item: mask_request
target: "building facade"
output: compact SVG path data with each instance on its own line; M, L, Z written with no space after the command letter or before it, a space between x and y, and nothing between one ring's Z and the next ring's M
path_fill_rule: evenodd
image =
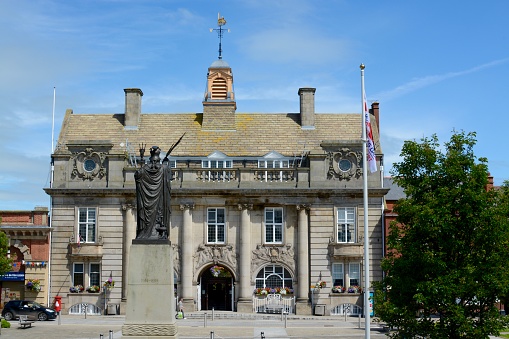
M14 299L21 300L25 299L37 301L42 304L48 305L49 272L50 242L51 230L48 220L48 211L47 207L37 207L33 210L18 210L0 211L0 230L8 236L9 242L8 256L12 259L12 270L0 277L0 299L1 308L7 302Z
M380 172L369 175L369 212L363 209L361 114L315 114L315 88L299 88L300 112L281 114L237 113L232 70L226 61L218 59L208 69L206 91L203 98L203 113L142 114L142 90L135 88L125 89L125 112L121 114L76 114L71 110L66 111L56 150L52 155L54 166L53 186L45 190L52 198L52 224L53 228L51 296L62 296L63 313L82 312L79 305L86 303L93 312L100 312L112 305L122 314L127 294L127 275L136 273L127 271L130 245L136 234L136 207L134 173L145 162L149 147L156 145L164 152L185 133L182 140L169 157L172 174L170 241L174 250L175 291L167 291L182 297L187 311L216 309L243 312L257 312L256 303L266 297L261 290L284 291L282 296L292 302L292 313L313 314L315 305L320 305L326 314L338 314L346 304L362 308L362 293L372 284L363 280L363 266L369 263L372 282L381 278L380 261L383 255L382 222L383 197L387 190L382 187ZM378 165L382 158L378 129L379 114L378 103L373 103L371 110ZM115 282L114 287L94 293L76 291L72 286L102 286L107 279ZM369 236L370 263L363 262L364 236ZM352 293L334 293L332 286L352 287ZM364 217L369 219L369 235L363 232Z

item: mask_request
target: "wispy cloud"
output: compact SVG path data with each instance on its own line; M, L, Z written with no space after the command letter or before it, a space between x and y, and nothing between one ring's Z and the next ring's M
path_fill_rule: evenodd
M432 85L452 78L458 77L477 72L508 62L509 58L497 60L474 67L466 70L455 72L451 72L439 75L433 75L420 78L411 81L407 83L388 91L384 91L374 95L378 99L386 101L400 97L406 94Z

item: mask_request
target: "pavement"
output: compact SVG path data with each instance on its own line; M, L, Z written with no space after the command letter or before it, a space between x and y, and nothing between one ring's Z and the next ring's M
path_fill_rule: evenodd
M244 317L231 311L229 317L218 315L212 320L210 311L206 321L203 313L186 314L186 319L177 320L179 339L207 339L211 338L220 339L225 338L248 339L254 338L277 339L346 338L365 338L363 318L360 329L358 318L349 318L345 321L344 317L327 317L313 316L301 317L290 315L285 318L280 315L266 315L262 317L248 316ZM60 320L38 321L28 328L20 328L18 321L11 321L11 328L1 328L0 339L14 338L47 339L59 338L72 339L99 338L122 338L121 328L125 321L125 316L104 316L62 315ZM380 327L375 324L371 324L370 338L386 338Z
M232 312L215 315L213 321L210 311L205 320L204 313L199 313L186 314L186 319L176 320L178 327L179 339L224 339L228 338L243 339L277 339L346 338L365 338L364 319L338 316L333 317L289 315L285 318L280 315L244 315ZM62 315L59 319L47 321L37 321L28 328L20 328L18 321L11 321L11 328L1 328L0 339L14 338L47 339L76 339L101 338L105 339L122 338L121 328L125 321L125 316L106 316ZM376 323L370 323L370 339L387 338L381 326Z

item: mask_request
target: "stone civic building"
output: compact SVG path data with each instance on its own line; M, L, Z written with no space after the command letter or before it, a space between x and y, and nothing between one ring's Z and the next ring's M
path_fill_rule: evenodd
M174 250L175 291L167 291L183 298L185 311L216 309L254 313L255 288L287 287L293 291L293 313L313 314L315 304L324 305L325 314L337 314L343 305L353 304L362 307L362 295L358 289L353 293L332 293L333 285L369 287L372 283L363 281L363 238L369 236L370 252L370 279L380 281L382 274L379 264L383 254L382 223L383 196L388 191L382 187L380 171L369 175L369 235L364 234L363 224L367 214L363 207L361 114L315 114L315 88L299 88L300 112L281 114L237 113L232 71L227 62L219 58L208 68L206 93L203 98L203 113L142 114L142 90L135 88L125 89L125 114L76 114L70 109L66 111L56 149L52 157L54 164L54 182L46 191L52 197L52 224L53 228L51 290L52 297L60 294L64 313L82 312L80 304L87 303L91 312L100 312L110 305L115 305L115 311L122 313L127 294L127 264L131 242L136 233L136 208L134 173L148 157L140 157L139 146L159 146L163 153L185 133L184 137L169 157L172 175L170 239ZM115 286L104 293L70 292L71 285L101 285L108 279L115 281ZM379 170L382 154L378 131L379 111L377 102L370 107ZM326 282L318 289L318 281Z

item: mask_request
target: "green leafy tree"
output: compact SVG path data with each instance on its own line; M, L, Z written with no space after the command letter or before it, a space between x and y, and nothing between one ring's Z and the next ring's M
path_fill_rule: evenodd
M4 232L0 231L0 275L2 275L6 273L7 272L11 271L12 267L12 260L6 256L9 248L9 240L7 236ZM0 219L0 226L2 222L1 216Z
M388 241L389 254L381 263L386 275L383 280L375 285L375 313L394 330L388 335L392 338L470 338L487 338L498 333L505 325L505 321L495 306L496 302L507 294L509 283L509 256L508 189L487 190L488 176L487 158L475 158L473 148L476 142L475 133L454 132L449 141L441 148L436 135L417 141L406 141L401 151L402 161L394 165L392 173L395 182L403 188L407 197L396 204L397 219L391 226Z

